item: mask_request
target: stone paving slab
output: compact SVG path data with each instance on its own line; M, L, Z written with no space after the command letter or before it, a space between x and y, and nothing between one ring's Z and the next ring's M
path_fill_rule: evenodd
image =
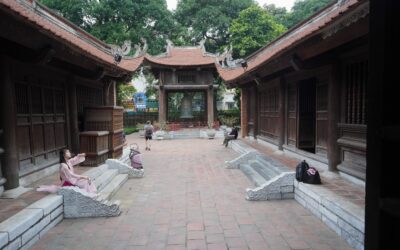
M240 171L224 168L224 162L238 156L233 150L222 147L222 139L207 140L203 139L165 140L152 142L152 151L144 151L144 139L136 135L127 136L128 143L137 142L143 155L143 159L146 176L140 179L129 179L114 198L121 201L122 214L118 217L81 219L65 219L35 244L32 249L207 249L351 249L347 243L342 240L330 229L294 200L249 202L245 200L245 188L251 186L246 176Z

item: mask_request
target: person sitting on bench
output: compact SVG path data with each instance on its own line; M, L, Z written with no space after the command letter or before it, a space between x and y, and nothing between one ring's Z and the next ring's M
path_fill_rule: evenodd
M235 125L231 132L227 135L225 137L223 144L226 148L228 146L228 142L231 140L236 140L238 136L238 129Z

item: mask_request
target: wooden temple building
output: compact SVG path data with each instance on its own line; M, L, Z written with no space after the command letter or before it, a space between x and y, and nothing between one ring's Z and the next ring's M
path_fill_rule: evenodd
M110 125L119 109L114 107L116 99L116 82L128 81L142 61L144 57L130 58L119 58L111 53L110 46L98 40L34 0L2 0L0 4L0 141L1 170L0 175L0 190L12 190L58 170L59 150L67 147L76 153L81 150L80 137L82 132L88 130L109 130L110 138L106 139L106 150L101 153L112 157L120 152L121 145L115 135L122 135L121 125L116 129ZM92 112L85 107L96 107L91 110L97 113L92 120L85 120L85 112ZM95 148L92 156L96 158L98 153Z
M308 157L327 166L329 170L338 171L356 182L365 180L366 172L366 134L367 130L366 101L366 90L368 75L369 1L361 0L349 0L347 1L336 1L293 28L272 42L246 58L246 62L236 67L228 67L217 64L219 73L229 87L239 87L241 91L241 129L243 137L250 137L304 157Z
M191 124L204 126L213 124L215 118L216 102L214 94L218 85L214 84L215 77L217 76L217 72L215 63L217 56L213 54L206 52L203 40L199 46L191 47L175 47L171 41L167 41L167 50L165 53L155 56L146 55L143 64L150 68L154 75L158 79L159 107L159 122L179 123L185 125ZM178 115L174 117L169 104L169 96L174 93L182 93L181 106ZM196 108L192 106L193 98L196 94L199 98L198 111L196 115Z

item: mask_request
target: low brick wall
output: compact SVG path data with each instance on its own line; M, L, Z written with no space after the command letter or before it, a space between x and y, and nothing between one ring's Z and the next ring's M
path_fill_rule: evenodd
M8 219L0 223L0 249L8 250L21 249L28 249L38 241L53 227L63 220L63 199L61 195L57 195L51 194L32 204Z
M317 185L313 185L301 183L300 184L296 179L294 183L295 189L295 199L302 205L322 221L330 228L334 231L351 246L355 249L364 249L364 210L362 210L357 206L349 202L344 201L338 196L332 192Z

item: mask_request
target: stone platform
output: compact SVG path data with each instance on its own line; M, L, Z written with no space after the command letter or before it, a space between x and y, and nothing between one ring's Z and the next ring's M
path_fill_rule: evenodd
M294 198L297 201L346 241L355 249L364 249L364 234L365 192L363 187L349 182L337 174L326 170L318 165L311 165L319 170L322 181L322 185L312 185L303 183L293 179L294 191ZM259 144L254 140L242 139L244 140L230 141L229 146L242 155L236 159L242 164L257 155L261 154L265 157L283 164L293 171L300 160L278 150L273 146L269 147L265 142ZM306 159L309 163L313 160ZM258 178L253 178L258 182Z
M144 171L131 169L126 163L128 160L129 149L125 149L123 157L119 160L108 160L108 164L104 164L98 167L92 168L81 174L89 176L93 181L97 188L98 192L95 197L83 191L76 187L64 187L56 194L45 195L44 193L40 193L44 197L25 207L0 223L0 249L28 249L41 238L53 227L65 218L97 217L102 216L116 216L121 213L119 200L110 201L112 198L122 186L129 178L138 178L143 177ZM7 200L2 203L8 205ZM12 203L14 201L8 200Z

